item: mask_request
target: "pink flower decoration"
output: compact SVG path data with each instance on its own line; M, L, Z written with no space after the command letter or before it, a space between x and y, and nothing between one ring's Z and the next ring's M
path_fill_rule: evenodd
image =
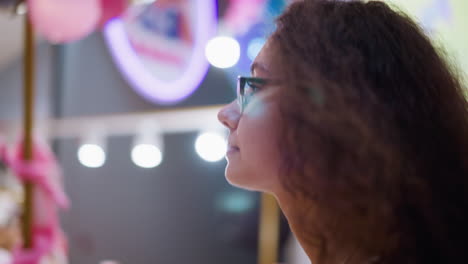
M54 43L65 43L74 41L86 36L95 29L101 16L101 9L100 0L27 0L30 18L35 28L49 40Z
M128 6L128 0L100 0L101 5L101 9L102 11L100 20L98 24L101 29L109 20L120 16L124 13Z
M34 213L33 234L34 247L31 249L16 248L13 255L14 260L13 264L39 264L42 257L57 251L62 252L66 252L66 240L60 228L59 223L58 211L59 207L65 208L69 208L69 201L62 187L62 175L56 160L52 152L46 144L38 141L34 141L33 148L33 159L29 161L23 160L23 144L20 142L12 148L8 148L4 142L0 141L0 158L14 173L21 181L32 181L36 187L34 190Z

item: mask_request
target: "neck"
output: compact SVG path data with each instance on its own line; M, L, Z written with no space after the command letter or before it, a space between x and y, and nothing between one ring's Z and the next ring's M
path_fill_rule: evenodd
M285 216L293 233L297 239L299 243L313 264L320 264L319 260L320 250L320 242L318 241L315 242L311 241L310 234L304 231L304 222L309 218L308 213L305 213L304 210L308 210L303 207L303 203L298 202L297 199L292 198L287 194L283 195L275 195L279 205Z
M326 244L319 238L313 236L314 230L318 230L313 225L317 223L318 214L312 203L296 198L292 197L288 194L279 195L276 193L275 195L280 207L288 221L290 227L295 236L309 258L312 264L335 263L346 263L351 260L355 263L371 262L381 254L381 248L389 247L391 245L383 239L373 239L374 243L365 248L369 249L369 252L359 251L355 244L350 248L345 249L341 246L341 250L329 243L329 240ZM377 243L382 241L384 244ZM331 255L324 252L332 253Z

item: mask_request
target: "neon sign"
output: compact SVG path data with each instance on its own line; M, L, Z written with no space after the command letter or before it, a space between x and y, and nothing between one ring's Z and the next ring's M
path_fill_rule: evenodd
M140 9L137 13L139 17L130 21L130 27L125 19L114 19L107 24L104 30L104 35L113 58L124 77L135 91L149 101L159 104L171 104L176 103L188 97L196 90L208 71L209 65L204 56L205 44L215 35L217 22L216 13L216 4L214 0L207 1L203 0L188 1L180 1L190 7L186 8L195 15L185 17L196 23L189 23L185 20L185 25L193 25L191 37L187 35L187 29L181 30L181 23L176 23L177 29L183 33L179 43L171 42L174 37L174 29L173 24L180 20L173 20L177 17L172 7L166 15L166 23L159 26L155 23L164 17L156 15L145 15ZM142 42L152 38L157 38L157 34L164 35L165 39L152 39L156 45L149 45ZM129 29L139 33L143 32L145 36L140 35L130 36ZM190 52L183 48L188 42L190 46ZM165 43L166 46L158 50L159 43ZM152 17L156 21L149 21ZM185 58L180 54L184 54Z

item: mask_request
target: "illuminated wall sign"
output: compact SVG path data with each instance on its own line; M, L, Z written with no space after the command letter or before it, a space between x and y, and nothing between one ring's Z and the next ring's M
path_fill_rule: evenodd
M131 8L122 19L114 19L107 24L104 30L105 37L112 55L121 72L134 90L149 101L160 104L169 104L179 102L193 93L197 88L208 71L209 65L204 55L205 44L215 35L217 25L215 0L179 0L177 1L159 1L149 6Z

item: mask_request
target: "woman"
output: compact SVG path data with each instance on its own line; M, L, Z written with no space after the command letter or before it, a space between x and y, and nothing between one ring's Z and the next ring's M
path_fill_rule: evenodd
M275 196L293 231L313 263L460 263L466 261L468 254L464 243L468 237L468 119L467 104L457 74L434 47L419 27L405 15L393 10L381 2L307 0L294 3L278 20L276 29L252 65L252 77L239 78L239 99L219 111L219 119L230 131L226 177L231 184L244 188L270 193Z

